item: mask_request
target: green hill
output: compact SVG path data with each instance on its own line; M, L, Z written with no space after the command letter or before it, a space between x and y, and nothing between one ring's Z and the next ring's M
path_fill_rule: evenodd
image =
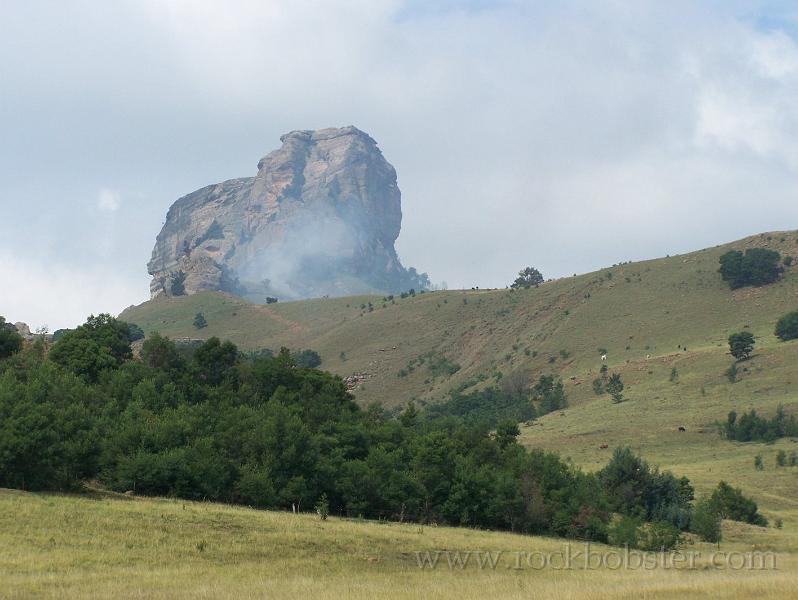
M553 449L589 469L605 463L613 446L630 445L653 462L690 477L701 492L724 478L754 494L764 508L798 528L798 469L775 467L775 452L797 450L798 446L786 438L772 445L721 440L714 425L735 409L739 414L752 408L769 417L780 403L791 413L798 413L798 342L780 342L772 335L777 318L798 307L798 266L788 267L782 280L766 287L730 290L718 273L719 256L728 250L761 247L778 250L783 256L798 256L798 232L760 234L731 244L682 255L615 266L593 273L555 280L529 290L476 290L427 293L393 300L377 296L322 299L260 306L226 295L211 292L183 298L160 298L125 311L121 317L142 327L148 333L156 331L174 338L206 338L214 336L232 340L243 349L311 348L322 354L322 368L345 377L356 374L363 377L353 392L362 404L377 401L388 407L400 407L413 397L422 403L444 400L452 389L477 389L497 382L515 372L532 381L542 374L555 373L565 381L569 407L522 426L522 439L526 444ZM732 384L724 373L733 361L726 345L730 332L748 330L758 338L754 357L740 365L739 382ZM608 395L596 396L590 383L598 376L604 350L609 370L623 375L626 402L614 405ZM191 324L199 311L207 318L208 327L199 331ZM755 455L763 454L765 469L757 472L753 465Z

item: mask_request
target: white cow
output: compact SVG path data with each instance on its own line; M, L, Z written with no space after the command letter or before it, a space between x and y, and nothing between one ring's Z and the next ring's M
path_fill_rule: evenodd
M602 362L606 362L607 358L607 355L605 354L604 353L601 357Z

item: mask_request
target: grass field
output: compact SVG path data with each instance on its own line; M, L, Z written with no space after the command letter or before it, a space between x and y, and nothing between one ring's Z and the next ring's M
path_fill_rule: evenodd
M785 549L795 547L794 533L771 530L765 544L756 528L724 523L725 540L714 563L735 566L753 549L774 552L768 562L751 562L766 569L718 569L709 564L714 546L698 543L685 547L685 553L700 553L692 565L685 562L675 568L615 569L599 566L600 557L616 549L594 545L590 570L576 557L570 570L540 569L539 554L528 564L523 554L563 552L563 540L449 528L330 519L322 522L314 515L296 515L182 501L101 496L79 497L0 491L0 598L374 598L419 599L453 598L572 599L693 599L788 598L798 586L798 560ZM462 570L448 563L456 551L491 552L497 568L481 567L472 558ZM436 568L419 568L416 552L445 551ZM575 551L585 550L581 544L574 544Z

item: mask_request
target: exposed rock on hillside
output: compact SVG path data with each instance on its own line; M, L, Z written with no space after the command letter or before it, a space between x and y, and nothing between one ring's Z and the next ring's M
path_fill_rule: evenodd
M261 302L269 296L296 298L394 291L427 285L427 278L402 266L393 245L401 229L401 201L394 168L387 162L371 137L352 126L343 128L291 132L281 137L282 147L260 160L256 177L235 179L203 188L179 199L169 210L165 224L157 239L149 266L152 296L189 294L206 290L224 290Z

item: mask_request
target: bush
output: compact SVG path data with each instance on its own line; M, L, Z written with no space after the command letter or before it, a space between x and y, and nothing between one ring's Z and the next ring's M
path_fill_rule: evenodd
M322 360L318 352L308 349L302 350L294 354L294 359L297 365L298 366L308 368L317 368L322 364Z
M539 402L538 410L538 414L543 415L566 407L567 401L562 381L556 378L552 375L545 375L540 377L539 381L532 389L533 399Z
M747 359L751 354L754 348L755 342L754 336L751 332L746 331L735 333L729 336L728 341L730 349L730 352L735 359L740 360Z
M785 256L783 260L783 264L788 267L792 266L794 259L792 256Z
M758 511L757 505L752 499L745 497L739 488L734 488L722 480L713 492L709 500L713 508L721 518L743 522L764 527L768 524L767 520Z
M203 314L204 313L197 313L194 319L193 324L196 329L202 329L208 326L208 324Z
M141 327L132 323L128 323L129 337L129 341L134 342L145 338L145 334ZM55 335L54 338L55 341Z
M691 523L691 531L700 536L704 541L712 543L719 543L722 537L721 518L718 512L718 508L714 502L709 498L704 498L696 503Z
M737 382L738 372L738 368L736 363L732 363L732 364L724 373L727 378L729 382L733 384Z
M762 248L752 248L747 250L744 255L741 251L731 251L721 256L720 261L721 265L719 271L724 281L728 283L731 289L736 289L747 286L761 286L770 284L778 280L784 269L780 266L781 256L778 252Z
M170 278L170 291L173 296L182 296L186 294L185 286L186 274L181 270L176 273L172 274Z
M5 359L17 353L21 350L23 343L22 337L18 333L14 327L6 323L4 317L0 317L0 359Z
M798 339L798 311L795 311L783 316L777 323L775 331L775 335L782 341L786 341L794 339Z

